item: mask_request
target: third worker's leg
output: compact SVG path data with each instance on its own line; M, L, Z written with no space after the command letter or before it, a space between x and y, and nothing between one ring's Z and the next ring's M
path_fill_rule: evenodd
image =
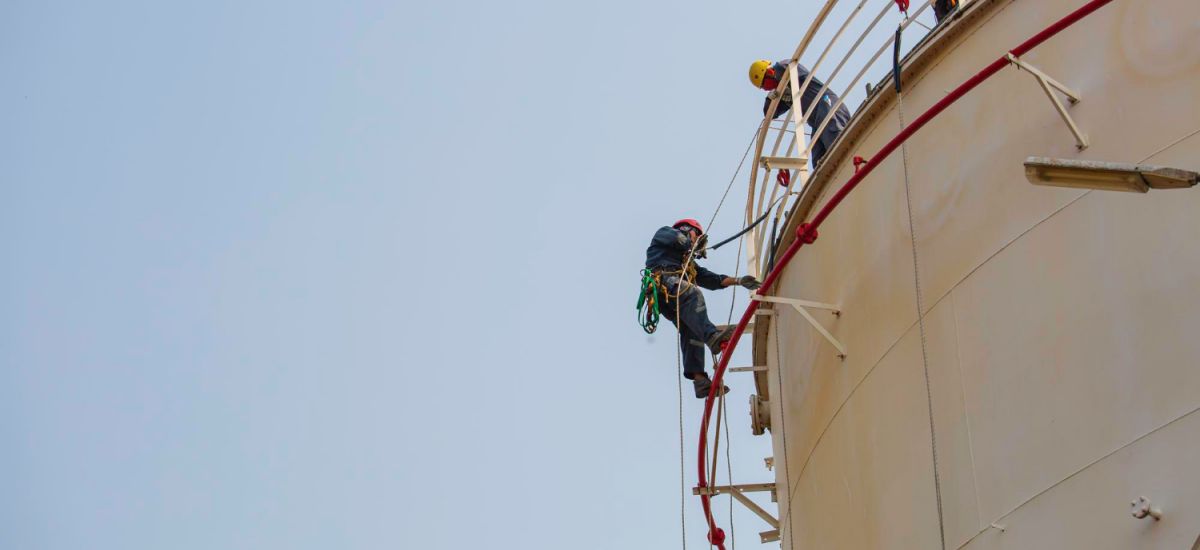
M849 111L842 105L838 109L819 136L813 136L814 143L812 149L812 163L815 169L848 124L850 117ZM820 126L831 111L832 101L837 101L832 94L828 94L825 98L820 101L815 108L810 123L814 132Z
M706 343L701 340L684 325L678 325L683 362L684 377L692 380L696 397L702 399L708 396L712 387L712 383L704 368L705 361ZM728 392L728 387L724 387L724 391Z
M684 325L679 325L679 334L683 368L683 377L693 381L697 375L705 377L705 342Z
M702 293L695 286L685 285L686 290L678 294L678 302L669 302L664 304L668 319L673 320L678 328L685 377L693 381L696 398L706 398L711 391L712 382L704 370L704 360L705 347L709 347L714 353L720 352L720 343L728 338L731 331L717 329L707 317L706 307ZM678 292L677 281L668 281L668 288L674 292ZM679 319L674 319L677 307ZM727 392L728 388L724 386L723 391Z

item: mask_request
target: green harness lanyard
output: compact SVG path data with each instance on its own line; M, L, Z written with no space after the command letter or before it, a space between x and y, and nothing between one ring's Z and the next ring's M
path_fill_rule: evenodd
M659 305L660 301L659 288L660 284L651 269L642 269L642 277L641 290L637 304L639 324L647 334L653 334L657 327L660 317Z

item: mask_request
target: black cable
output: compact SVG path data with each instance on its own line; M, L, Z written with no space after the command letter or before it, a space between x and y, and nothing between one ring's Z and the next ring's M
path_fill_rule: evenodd
M768 260L768 266L766 272L769 273L774 270L776 256L775 255L779 244L776 242L778 225L779 219L777 218L773 221L770 240L772 244L770 250Z
M899 25L895 34L893 54L893 79L895 88L897 93L902 92L900 56L901 44L903 25Z
M769 216L774 205L773 203L770 207L766 208L764 214L752 223L737 233L713 246L709 247L708 250L714 250L740 237L755 227Z

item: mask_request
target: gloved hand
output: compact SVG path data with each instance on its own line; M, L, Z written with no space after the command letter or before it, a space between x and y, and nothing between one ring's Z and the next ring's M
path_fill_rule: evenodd
M749 275L745 275L738 280L738 284L745 288L749 290L755 290L761 287L761 282L760 282L752 276Z

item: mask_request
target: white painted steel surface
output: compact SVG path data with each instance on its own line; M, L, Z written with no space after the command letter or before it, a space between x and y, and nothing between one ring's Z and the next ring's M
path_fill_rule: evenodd
M821 321L848 350L846 360L793 308L777 306L774 318L760 319L754 364L770 366L755 374L769 399L783 548L804 549L1192 548L1200 534L1200 374L1200 189L1152 191L1145 195L1031 186L1024 178L1023 159L1032 156L1153 164L1200 171L1200 3L1195 0L1116 1L1022 58L1083 95L1068 111L1092 142L1082 152L1036 82L1012 66L965 97L911 139L905 149L884 162L827 220L816 243L804 248L784 273L776 294L838 304L843 315ZM923 69L908 77L902 103L881 100L850 143L839 143L836 171L817 198L792 216L790 228L809 216L852 172L851 155L872 153L949 90L1015 45L1082 4L1079 0L978 0L981 17L959 22L972 27L921 53ZM1130 501L1144 495L1165 511L1161 521L1131 518Z

